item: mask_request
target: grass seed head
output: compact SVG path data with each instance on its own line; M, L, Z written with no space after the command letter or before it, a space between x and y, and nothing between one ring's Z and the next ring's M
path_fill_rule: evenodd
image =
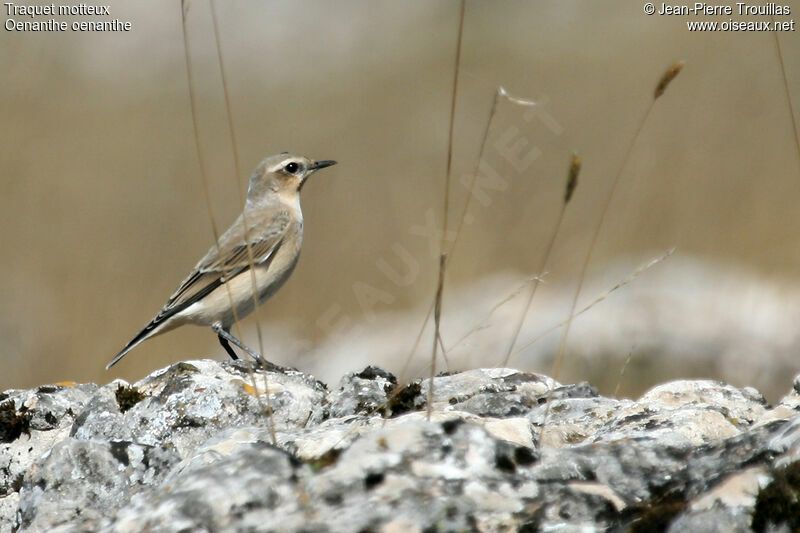
M685 64L685 61L678 61L671 66L662 76L655 90L654 98L659 98L665 91L667 87L671 82L680 72Z
M581 167L581 160L577 153L573 153L568 174L568 178L565 193L564 203L567 204L570 200L578 183L578 178Z

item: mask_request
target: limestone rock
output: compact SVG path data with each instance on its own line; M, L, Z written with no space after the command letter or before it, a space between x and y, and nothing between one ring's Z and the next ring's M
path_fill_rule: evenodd
M254 369L245 362L190 361L159 370L132 385L118 380L101 387L91 384L8 391L0 396L0 531L229 531L322 532L659 530L664 531L791 531L800 528L800 376L780 404L770 408L758 391L706 380L676 381L655 387L636 400L607 398L585 383L563 385L546 376L509 369L478 369L434 377L431 413L427 413L429 378L402 385L389 373L373 367L346 375L334 390L297 370L282 368Z

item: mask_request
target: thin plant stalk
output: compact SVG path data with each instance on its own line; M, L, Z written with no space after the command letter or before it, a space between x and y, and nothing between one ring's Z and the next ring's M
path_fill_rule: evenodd
M463 37L463 30L465 10L465 0L460 2L460 10L453 81L449 126L443 212L443 229L440 248L439 272L434 311L434 334L429 387L428 392L427 418L430 419L432 412L432 405L434 393L434 380L436 369L436 362L438 342L440 335L440 320L447 256L447 234L449 214L450 187L452 163L454 124L460 61Z
M186 70L187 70L188 91L189 95L194 138L204 196L214 238L215 246L219 248L219 234L218 227L212 206L205 160L200 143L197 119L197 105L194 90L194 79L188 41L188 36L186 26L186 15L188 11L188 0L181 0L181 10L182 32ZM233 307L233 297L228 287L228 295Z
M484 129L478 156L471 175L467 198L465 202L457 224L454 237L448 252L448 256L452 258L453 253L459 241L466 218L474 196L474 191L481 162L482 162L492 123L496 114L500 98L507 95L503 87L498 87L495 92L486 126Z
M427 401L427 417L429 421L433 410L434 387L434 380L436 368L436 358L437 350L441 338L439 325L440 323L442 300L442 295L444 284L445 265L447 258L446 254L442 253L440 257L439 276L435 300L434 313L434 319L435 329L433 341L433 345Z
M590 304L577 313L575 317L587 311L605 299L612 293L630 283L647 270L669 257L676 250L673 248L661 256L655 258L638 268L623 280L618 282L612 287L599 296ZM398 384L388 397L386 401L370 410L367 414L367 418L373 415L391 403L404 388ZM566 320L551 328L516 351L512 356L513 357L543 337L550 332L565 324ZM359 428L362 422L356 422L342 438L338 441L336 446ZM527 281L504 299L507 301L512 298L522 290L528 283ZM423 332L421 330L418 336L417 343L421 337ZM441 344L441 338L439 338L440 346L444 350ZM455 348L450 346L449 350L453 350ZM499 307L502 303L494 307ZM399 380L401 384L403 380Z
M447 256L451 259L461 236L463 228L474 195L474 191L480 166L484 156L486 146L493 123L501 98L504 98L517 105L530 105L530 102L510 96L503 87L498 87L495 92L489 114L483 134L478 156L475 163L468 188L467 198L461 213L449 251ZM410 351L400 375L399 380L402 382L412 359L417 350L424 330L433 314L435 303L435 297L431 303L421 324L420 329ZM464 337L469 336L470 331L455 344L460 344ZM450 351L456 346L450 347Z
M523 106L530 106L535 105L535 102L510 95L503 86L501 86L496 89L489 115L483 134L478 157L475 163L468 188L468 192L467 199L462 210L452 243L449 250L448 254L451 258L459 240L472 200L475 195L475 187L480 166L484 156L486 147L493 122L499 106L501 99L505 99L513 104Z
M626 370L633 357L635 347L634 345L629 353L620 370L620 371L614 393L614 398L618 398L623 378Z
M534 281L534 278L529 278L520 284L511 292L492 306L486 314L472 327L468 330L447 349L452 351L462 344L467 339L476 332L486 328L489 320L497 310L515 298L527 287ZM538 277L538 282L543 282L543 277Z
M577 185L578 176L580 172L581 162L577 154L573 153L570 164L564 198L560 208L556 222L551 232L549 240L541 259L540 263L536 272L541 273L544 269L549 259L562 224L567 207ZM501 366L506 367L511 357L513 350L525 321L537 289L539 285L539 276L534 276L530 290L528 293L525 305L514 326L514 330Z
M565 351L566 343L579 295L583 285L592 255L615 192L633 149L659 97L663 95L666 89L683 68L684 63L680 60L669 67L660 79L654 91L653 98L639 121L631 140L626 149L620 165L603 204L600 220L596 226L580 272L578 284L574 293L564 331L561 338L551 374L553 379L557 379ZM551 405L552 390L546 400L546 406L542 428L543 433Z
M573 319L585 313L604 300L614 292L632 282L647 270L666 259L676 251L674 247L660 256L639 267L626 278L620 281L597 297L593 301L571 316L571 319ZM552 332L565 325L570 318L568 318L546 330L522 345L512 354L513 358Z
M776 51L781 69L783 83L790 114L794 137L797 150L798 161L800 164L800 134L798 131L798 126L794 107L788 80L778 32L772 31L775 41ZM773 27L775 23L774 17L770 15Z
M435 306L436 298L434 296L423 321L410 351L400 372L398 380L399 382L403 382L411 362L421 341L423 334L433 312Z
M475 195L474 191L480 166L484 156L486 144L488 140L491 129L501 98L519 106L533 106L535 102L510 95L501 85L496 90L493 101L483 134L479 154L471 175L467 198L457 226L449 254L451 258L459 240L472 200ZM518 290L508 297L494 306L483 320L464 334L449 350L453 349L481 327L481 325L494 311L516 295ZM433 303L423 323L423 329L430 318L433 308ZM416 344L412 353L417 349Z
M592 235L589 248L585 256L580 273L577 286L574 292L567 323L563 332L551 374L554 379L558 379L568 336L574 312L577 305L577 301L583 286L591 259L601 231L608 213L611 202L614 196L621 177L636 143L658 98L662 96L667 87L683 67L684 62L676 62L662 76L654 92L654 96L644 112L626 149L620 165L610 188L602 205L601 215Z
M484 154L485 148L492 122L496 113L498 101L503 91L503 88L498 88L495 94L488 119L484 131L478 157L472 175L468 195L457 226L453 242L448 255L452 257L453 252L459 239L474 192L475 185L479 166ZM435 297L431 302L418 333L403 367L398 380L402 382L412 359L418 347L425 328L433 313L435 305Z
M214 35L226 109L226 113L234 163L234 174L241 205L245 206L246 198L241 179L241 171L236 132L233 122L232 108L230 98L217 19L216 0L209 0ZM263 336L259 318L259 304L255 273L255 261L249 236L249 227L246 210L242 210L242 218L246 248L250 268L249 268L252 287L254 310L259 349L259 353L263 355ZM265 367L263 377L266 400L266 412L268 416L268 425L273 444L277 443L268 384L268 372ZM248 366L255 390L255 373L248 357ZM235 324L240 332L239 318L235 307L233 307Z

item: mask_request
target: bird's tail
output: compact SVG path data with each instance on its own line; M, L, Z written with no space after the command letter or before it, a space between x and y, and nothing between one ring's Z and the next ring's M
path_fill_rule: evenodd
M150 322L113 358L105 367L108 370L122 359L125 355L139 344L148 339L158 334L163 332L161 327L164 323L163 319L158 321L158 317Z

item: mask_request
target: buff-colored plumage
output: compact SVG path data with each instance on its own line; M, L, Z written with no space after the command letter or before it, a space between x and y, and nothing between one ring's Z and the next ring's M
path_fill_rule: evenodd
M300 204L300 190L308 177L319 169L334 165L334 161L314 161L304 157L283 153L266 159L256 168L251 178L244 211L218 241L197 264L160 311L122 350L105 368L110 368L132 349L145 340L185 324L192 324L212 327L231 357L237 357L228 344L229 340L246 349L229 331L235 319L247 316L255 307L254 294L261 304L281 287L293 270L299 257L303 233L303 219Z

